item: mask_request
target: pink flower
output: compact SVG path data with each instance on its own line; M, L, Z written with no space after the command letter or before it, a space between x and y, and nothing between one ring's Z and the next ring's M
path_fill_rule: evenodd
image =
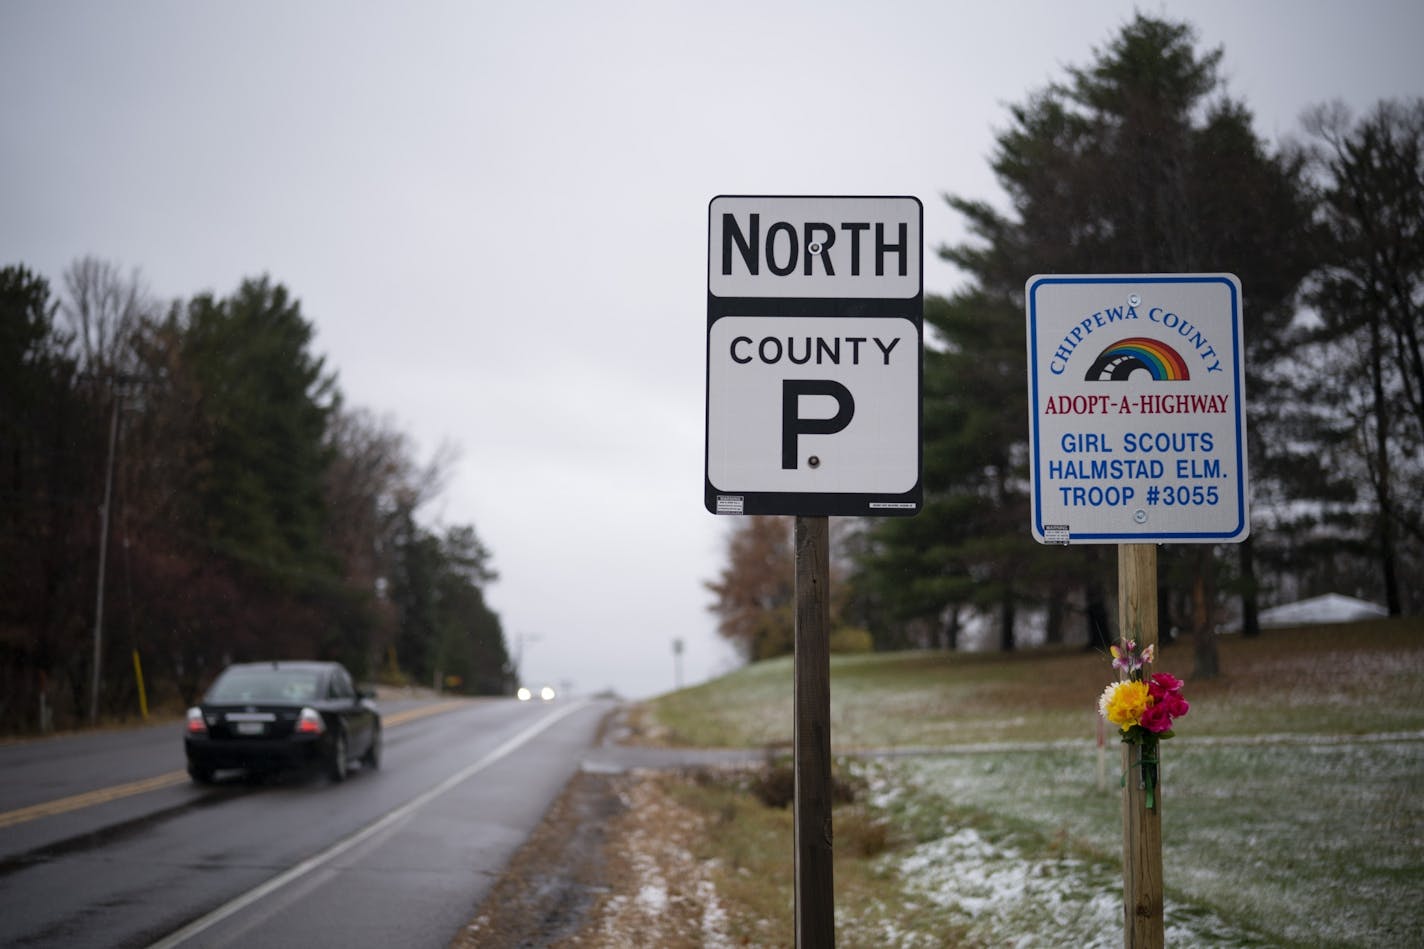
M1164 707L1167 713L1173 718L1181 717L1187 714L1190 708L1189 703L1178 693L1170 693L1157 701L1156 705Z
M1118 644L1110 646L1110 652L1113 658L1112 664L1114 668L1131 674L1139 672L1146 664L1152 663L1156 648L1152 645L1148 645L1144 650L1139 651L1135 640L1122 640ZM1141 678L1133 674L1132 678Z
M1157 734L1167 731L1172 727L1173 716L1164 702L1158 702L1149 706L1143 713L1139 721L1140 725L1148 731Z
M1164 695L1174 693L1180 694L1184 683L1169 673L1162 672L1153 674L1150 679L1150 691L1154 698L1158 698Z

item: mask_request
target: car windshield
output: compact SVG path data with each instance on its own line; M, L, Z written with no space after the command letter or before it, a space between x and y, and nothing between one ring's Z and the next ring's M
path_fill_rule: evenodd
M217 680L207 694L207 702L305 702L317 698L318 672L308 670L259 669L228 670Z

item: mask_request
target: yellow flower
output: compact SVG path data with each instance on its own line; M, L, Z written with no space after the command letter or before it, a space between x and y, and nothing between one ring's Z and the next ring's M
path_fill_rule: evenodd
M1126 681L1111 684L1105 689L1099 703L1100 710L1106 719L1126 731L1133 726L1139 724L1141 716L1148 706L1150 700L1147 682L1137 681Z

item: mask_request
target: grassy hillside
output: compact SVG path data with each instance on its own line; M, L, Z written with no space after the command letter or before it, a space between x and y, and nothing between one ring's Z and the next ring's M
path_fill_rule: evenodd
M1104 656L1078 649L1034 649L1013 654L890 653L832 657L832 740L837 751L871 748L935 747L983 741L1072 739L1094 734L1097 696L1115 676ZM1183 734L1206 736L1273 734L1344 734L1424 729L1424 618L1266 631L1260 638L1220 637L1222 677L1205 682L1192 682L1192 644L1187 638L1162 650L1153 671L1169 671L1186 680L1192 709ZM789 657L753 665L710 683L657 698L647 706L659 741L700 746L761 746L792 740L793 667Z
M1080 651L1038 650L1012 656L913 654L836 657L832 669L833 744L838 752L891 748L914 753L892 758L843 758L840 769L862 792L836 812L837 925L841 944L898 946L1121 945L1120 752L1111 734L1102 772L1095 739L1095 697L1114 676L1106 658ZM1169 945L1338 947L1417 944L1424 927L1424 727L1424 623L1418 619L1268 631L1260 639L1222 638L1222 678L1192 683L1190 641L1167 648L1153 670L1180 674L1193 707L1163 748L1163 835ZM754 801L758 777L710 781L704 776L668 790L707 830L696 851L716 880L733 936L772 946L790 924L789 814ZM792 669L789 659L755 665L709 684L659 698L642 709L644 729L661 741L715 746L780 745L791 738Z

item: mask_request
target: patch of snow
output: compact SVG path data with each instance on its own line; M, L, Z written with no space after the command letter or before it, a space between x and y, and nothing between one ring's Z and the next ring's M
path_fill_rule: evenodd
M636 898L638 905L645 910L655 913L660 913L666 909L668 901L668 894L666 888L661 882L649 883L644 882Z
M1259 625L1264 628L1352 622L1386 617L1389 613L1383 606L1352 597L1333 593L1285 604L1261 611L1258 618ZM1237 622L1227 629L1239 629L1241 623Z
M920 845L898 861L898 872L911 892L948 912L955 920L993 937L995 944L1019 947L1059 944L1105 949L1121 944L1121 896L1104 889L1103 873L1076 859L1030 859L1013 847L996 845L971 828L960 828L938 839ZM1043 941L1040 933L1054 933L1053 942ZM1023 925L1028 917L1037 918L1034 926Z
M726 932L728 921L728 917L717 896L715 883L708 876L697 881L696 893L703 906L701 933L703 946L707 949L733 949L733 944ZM704 871L711 868L704 864ZM707 861L708 865L716 861Z

